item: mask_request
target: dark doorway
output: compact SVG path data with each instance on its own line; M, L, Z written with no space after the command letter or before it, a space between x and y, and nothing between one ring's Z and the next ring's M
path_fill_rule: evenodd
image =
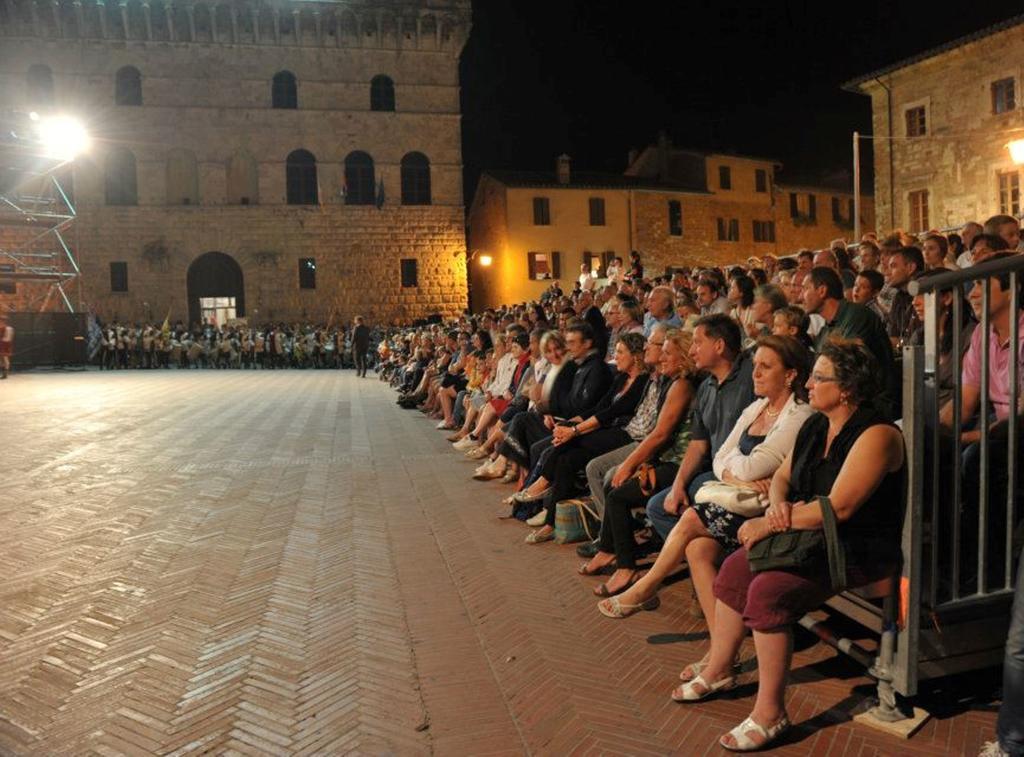
M235 260L228 255L218 252L209 252L197 258L189 267L187 275L187 283L190 326L202 320L204 312L200 299L208 301L213 298L224 300L230 299L236 317L245 317L244 284L242 270Z

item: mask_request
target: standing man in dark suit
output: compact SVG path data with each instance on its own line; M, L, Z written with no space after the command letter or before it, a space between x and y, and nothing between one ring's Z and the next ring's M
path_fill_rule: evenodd
M355 365L358 377L365 377L367 368L367 355L369 347L370 331L369 327L365 324L362 316L356 316L352 339L352 346Z

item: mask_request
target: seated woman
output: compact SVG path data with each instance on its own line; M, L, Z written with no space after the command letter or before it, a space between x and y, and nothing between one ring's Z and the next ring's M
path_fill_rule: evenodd
M585 320L573 319L565 329L566 352L570 359L560 372L554 385L549 402L544 412L522 414L523 422L518 434L514 436L510 433L501 452L535 476L535 467L542 453L551 446L554 430L558 422L567 419L590 417L612 384L612 374L595 345L594 329ZM524 498L523 492L517 492L512 499L519 502L541 499L543 492Z
M507 429L517 416L528 411L535 406L536 402L544 398L544 390L546 379L553 366L545 356L542 346L545 342L545 332L536 328L529 336L529 356L530 366L528 374L520 384L513 400L502 414L484 445L485 449L493 450L492 457L477 468L473 477L477 480L485 480L502 479L502 483L511 483L519 480L519 468L497 450L505 438Z
M495 428L500 426L500 419L522 387L532 374L530 366L529 335L518 326L510 326L507 332L506 341L510 360L507 365L511 366L510 375L506 377L500 373L490 388L491 397L480 413L476 426L471 436L480 442L465 452L467 458L479 460L489 457L498 437L492 435ZM504 381L503 387L499 382Z
M807 384L812 408L818 411L801 427L794 449L773 477L769 495L771 505L764 516L744 522L737 535L742 546L725 560L713 587L716 600L709 661L700 674L672 694L677 701L694 702L735 686L731 668L748 628L752 630L759 671L758 692L752 714L720 740L721 746L734 751L752 751L767 746L789 727L784 697L792 650L792 625L805 613L816 608L834 594L825 555L815 569L751 572L747 550L769 535L789 530L821 530L823 521L819 497L827 492L836 516L840 541L846 554L847 587L861 586L891 575L900 559L900 536L904 507L905 454L902 435L870 403L880 392L878 363L860 341L831 339L824 344Z
M436 428L443 430L454 430L454 405L459 392L465 389L468 384L468 370L475 360L476 345L470 343L470 336L468 332L459 332L458 341L458 358L450 364L447 372L442 379L437 391L438 409L442 418Z
M643 507L650 495L672 484L690 439L689 410L696 393L694 363L689 354L693 333L658 325L651 331L647 354L657 359L657 376L651 381L633 419L626 428L634 442L591 462L587 469L591 492L598 510L602 513L602 523L597 552L590 562L581 565L578 571L581 575L595 575L605 572L615 560L619 544L630 545L622 549L622 565L635 559L634 527L631 513L634 508Z
M759 340L753 363L754 394L759 397L744 410L713 459L714 478L726 483L767 493L768 480L792 449L797 433L812 411L806 403L805 384L808 372L809 354L795 339L768 335ZM616 572L605 586L604 597L628 587L624 594L601 602L597 608L608 617L622 618L642 609L652 609L658 605L656 594L661 583L678 565L686 554L694 587L711 629L714 604L712 588L718 564L724 556L738 547L736 532L746 519L716 504L696 502L684 512L670 533L652 569L638 581L629 538ZM695 675L695 671L684 672L684 680Z
M454 443L453 447L458 450L464 452L478 444L478 440L473 435L483 408L488 404L490 397L489 391L493 386L496 379L499 364L506 365L507 346L503 337L494 342L488 331L481 331L487 335L487 341L493 345L482 361L478 360L479 383L473 385L472 378L467 387L467 394L464 398L464 419L459 431L447 438ZM510 354L507 359L512 360Z
M535 544L554 539L556 503L572 496L579 475L594 457L620 447L633 441L624 428L632 418L647 385L648 377L644 361L645 339L641 334L627 333L618 338L615 354L617 372L609 389L588 419L573 418L553 430L553 447L547 455L540 476L533 485L546 491L545 504L547 515L543 526L526 537L527 543Z

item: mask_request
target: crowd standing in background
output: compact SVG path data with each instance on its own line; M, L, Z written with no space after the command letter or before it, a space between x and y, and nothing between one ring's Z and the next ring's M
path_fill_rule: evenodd
M239 322L219 326L213 323L196 324L190 329L181 323L157 325L150 324L94 323L89 350L91 361L103 369L213 368L218 369L324 369L355 368L360 376L365 376L370 359L371 330L362 316L357 316L349 328L342 326L276 324L255 328Z
M901 347L924 342L924 297L911 294L909 283L1021 252L1020 224L1011 216L995 216L983 224L969 223L957 234L867 234L856 246L837 239L828 248L779 259L771 255L724 267L682 267L652 277L635 251L627 267L615 259L602 279L584 266L568 294L555 280L535 302L513 304L406 329L379 340L378 374L399 392L398 404L435 419L456 452L476 464L467 477L509 485L497 516L529 525L525 544L579 541L580 574L595 577L596 612L615 621L660 606L659 586L672 574L686 569L711 636L705 655L687 665L669 696L678 703L693 704L736 687L740 643L752 631L759 673L757 694L750 716L720 738L723 748L748 752L766 747L790 727L784 696L792 652L792 628L802 615L820 606L842 586L859 587L893 574L899 567L906 467L901 421ZM1024 358L1024 312L1011 313L1008 277L996 276L962 294L959 289L940 292L938 389L944 423L951 424L956 378L960 379L965 512L977 511L978 424L990 421L994 437L1004 436L1009 407L1008 338L1013 317L1020 323L1018 359ZM985 746L985 755L1024 754L1024 599L1018 582L997 741ZM833 521L846 558L845 576L837 583L824 551L782 568L765 560L772 539L783 533L820 530ZM980 406L982 339L988 339L990 419ZM991 468L996 479L1011 463L1003 459ZM977 327L987 306L990 334ZM1006 483L989 485L1005 500ZM951 354L956 331L961 354ZM952 300L967 294L961 309Z

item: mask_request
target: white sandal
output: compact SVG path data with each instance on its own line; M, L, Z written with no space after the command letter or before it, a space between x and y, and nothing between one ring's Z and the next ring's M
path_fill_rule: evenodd
M735 745L729 745L724 742L724 735L719 742L720 746L730 751L737 752L749 752L761 750L769 746L791 726L787 716L783 715L779 721L770 727L766 728L755 722L752 717L748 717L740 724L734 728L727 734L733 738ZM759 743L747 736L750 731L760 734L765 739Z
M682 684L672 691L671 697L675 702L686 703L701 701L719 692L728 691L736 686L737 680L735 676L728 676L713 683L709 683L699 674L692 681ZM696 689L698 685L703 688L703 692Z

